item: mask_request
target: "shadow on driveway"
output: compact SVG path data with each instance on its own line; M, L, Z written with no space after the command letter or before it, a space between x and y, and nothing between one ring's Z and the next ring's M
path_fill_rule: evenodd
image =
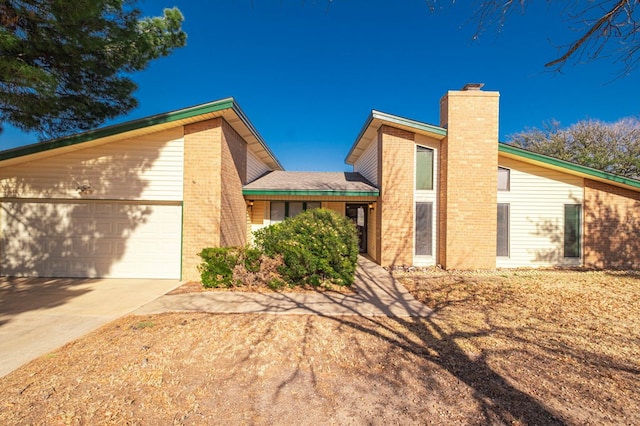
M104 324L130 312L170 291L181 283L177 280L121 279L22 278L3 278L0 282L0 369L0 378L27 362L59 347L70 341L78 338Z

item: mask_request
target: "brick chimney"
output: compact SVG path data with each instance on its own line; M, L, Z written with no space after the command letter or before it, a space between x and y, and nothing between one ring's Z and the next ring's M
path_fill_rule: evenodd
M447 129L447 137L442 141L440 157L440 171L438 261L445 269L496 269L497 187L498 129L499 92L481 91L483 84L467 84L461 91L450 91L441 98L440 126Z

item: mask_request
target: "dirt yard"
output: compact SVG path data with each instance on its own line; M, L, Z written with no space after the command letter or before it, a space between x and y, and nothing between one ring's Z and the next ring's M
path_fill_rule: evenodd
M640 274L597 272L514 271L487 275L394 273L415 296L435 310L428 319L253 315L172 314L124 317L0 379L0 424L463 424L625 424L640 424Z

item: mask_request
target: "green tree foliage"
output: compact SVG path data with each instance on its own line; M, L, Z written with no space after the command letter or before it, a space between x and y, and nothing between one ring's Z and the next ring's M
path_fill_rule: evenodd
M234 247L219 247L215 248L209 247L204 249L197 255L202 258L202 262L198 267L201 274L202 285L207 288L229 287L240 286L247 284L237 277L238 267L241 266L241 271L244 275L252 273L257 274L261 269L261 253L259 250L247 247L242 248Z
M23 130L38 132L43 139L94 128L107 120L127 112L138 106L133 94L137 86L128 76L132 72L143 70L150 61L170 54L174 49L186 45L186 35L181 28L183 17L179 9L165 9L162 17L142 18L140 10L134 7L132 0L1 0L0 5L0 123L10 123Z
M269 256L282 256L284 264L280 269L281 275L291 283L302 283L318 286L327 280L339 285L351 285L354 281L354 275L357 261L358 249L358 241L355 227L349 219L328 209L312 209L274 225L256 231L254 235L255 245Z
M552 122L541 129L529 129L511 136L507 143L539 153L631 178L640 179L640 119L632 118L627 118L614 123L607 123L596 120L581 121L567 128L561 128L559 122Z

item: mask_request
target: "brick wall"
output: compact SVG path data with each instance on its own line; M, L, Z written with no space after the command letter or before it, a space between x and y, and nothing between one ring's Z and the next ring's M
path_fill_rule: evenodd
M220 246L244 246L247 242L247 226L248 220L246 203L242 194L242 186L246 183L247 169L247 144L227 122L222 121L221 166L221 196L220 201L221 205Z
M584 206L584 264L589 267L613 269L640 269L640 193L630 190L587 179L585 179Z
M376 235L377 223L377 213L378 203L370 203L375 206L375 210L369 210L367 217L367 254L376 261L378 261L377 254L377 247L376 249L377 241Z
M196 255L206 246L220 246L220 231L221 159L222 119L218 118L184 126L184 144L183 215L182 280L199 280L199 274L196 268L201 259Z
M439 166L438 187L438 202L436 216L437 229L436 242L437 240L436 251L437 255L436 264L444 267L447 263L446 258L447 252L446 248L447 234L447 200L448 182L446 178L449 170L447 161L448 157L448 144L441 141L438 162ZM443 112L441 110L441 121L442 117Z
M440 171L439 235L438 262L448 269L494 269L496 264L497 180L498 134L498 108L499 94L495 92L486 92L478 90L450 91L441 99L441 126L447 128L448 134L441 144Z
M376 211L377 240L376 241L377 259L381 265L411 265L413 261L414 215L413 199L414 193L414 167L415 135L407 131L386 126L382 126L379 130L378 141L379 146L378 169L381 192Z

